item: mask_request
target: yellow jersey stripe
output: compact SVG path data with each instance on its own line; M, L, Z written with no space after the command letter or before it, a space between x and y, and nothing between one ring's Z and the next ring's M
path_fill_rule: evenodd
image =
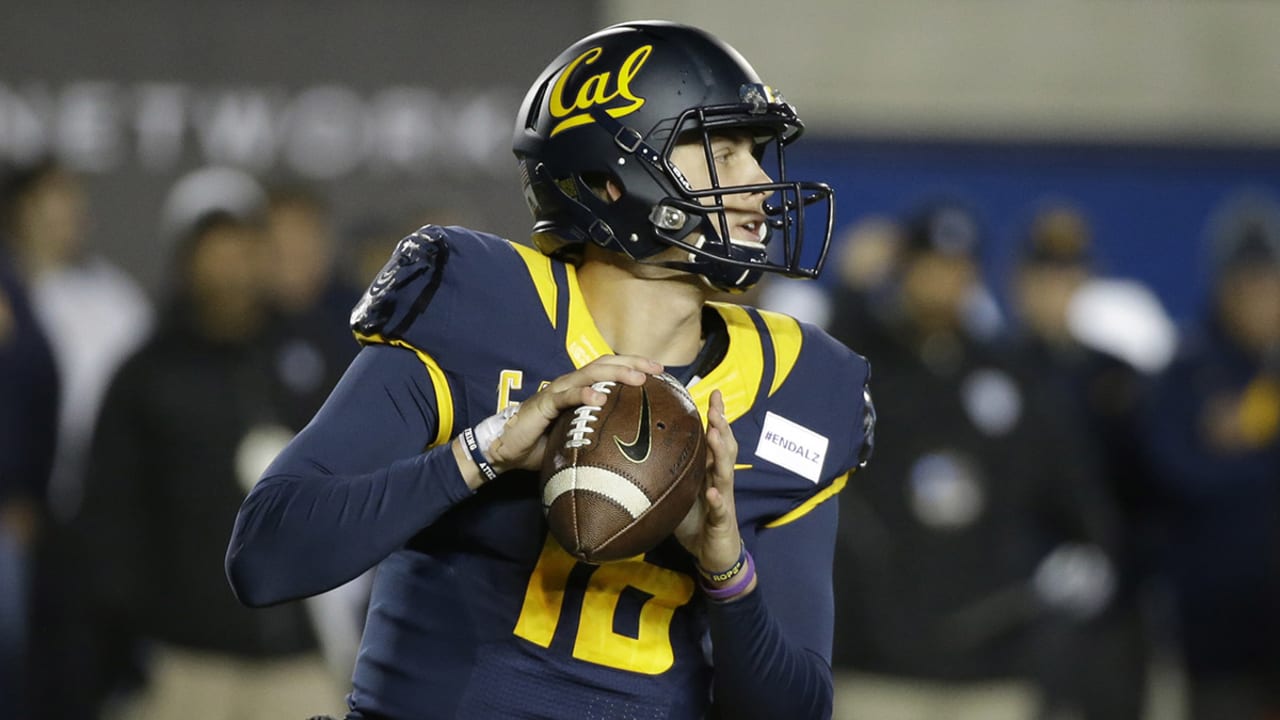
M551 259L534 249L511 241L511 246L526 264L544 310L552 327L556 327L556 313L558 289L552 270Z
M714 302L710 304L723 318L729 334L729 343L726 356L709 374L688 389L701 414L705 425L711 393L716 389L721 390L727 422L732 422L746 414L755 403L763 377L764 367L763 349L758 331L747 311L738 305Z
M400 339L388 339L379 334L367 335L356 333L356 339L365 344L384 344L413 351L424 366L431 380L434 391L438 416L438 426L436 435L427 447L433 447L447 443L451 439L454 420L454 406L449 385L443 370L435 359L424 351Z
M771 337L774 353L774 374L768 396L773 395L786 379L794 367L800 353L803 339L803 334L797 321L789 316L770 311L758 310L759 314L764 321Z
M566 351L577 369L598 358L614 352L600 333L587 307L579 287L574 266L566 264L569 297L566 336Z
M845 486L853 470L835 479L830 486L820 491L792 510L776 519L764 525L765 528L775 528L792 522L807 514L823 502L840 492Z

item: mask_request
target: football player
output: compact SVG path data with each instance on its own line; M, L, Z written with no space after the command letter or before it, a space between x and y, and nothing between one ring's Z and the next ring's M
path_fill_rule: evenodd
M834 497L870 453L873 420L866 361L816 329L781 315L707 300L718 291L747 289L766 272L816 277L830 241L832 191L824 184L786 179L783 154L804 128L793 110L733 49L699 29L663 22L633 22L606 28L569 47L535 80L516 121L514 149L534 222L532 248L466 228L428 226L403 239L352 315L354 331L365 346L321 411L266 472L240 510L226 560L230 580L241 601L257 607L322 592L378 566L365 633L355 672L348 718L819 718L831 715L832 557L837 514ZM598 566L576 562L547 532L536 476L550 423L565 409L604 400L591 384L605 380L636 385L663 368L687 384L708 425L709 469L701 500L673 538L642 556Z

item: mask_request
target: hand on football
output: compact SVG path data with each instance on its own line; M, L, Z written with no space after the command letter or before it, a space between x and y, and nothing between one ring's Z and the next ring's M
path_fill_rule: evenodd
M690 552L701 567L710 571L718 571L733 566L738 559L742 548L742 542L737 520L734 495L734 468L738 451L737 442L726 418L723 397L717 389L711 395L708 413L707 441L709 450L707 471L702 493L689 514L676 530L676 538Z
M492 466L499 472L514 469L534 470L540 467L546 445L546 435L552 424L563 411L585 404L600 405L606 400L605 395L591 388L595 382L612 381L635 386L643 385L648 374L660 373L663 365L641 357L622 355L606 355L555 379L521 404L518 411L507 422L502 433L489 448L488 457Z

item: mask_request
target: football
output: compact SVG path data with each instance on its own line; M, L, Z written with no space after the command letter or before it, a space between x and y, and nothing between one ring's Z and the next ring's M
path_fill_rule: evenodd
M686 515L698 496L705 476L706 442L700 414L688 392L675 378L666 374L650 375L641 387L605 381L592 386L607 397L601 406L584 405L562 413L551 428L540 480L542 503L552 533L569 554L589 563L601 563L632 557L648 551L667 538Z

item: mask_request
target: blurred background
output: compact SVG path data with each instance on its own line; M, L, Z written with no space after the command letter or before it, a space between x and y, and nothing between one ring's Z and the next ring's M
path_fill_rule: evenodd
M826 181L836 189L836 230L826 271L816 284L772 279L743 299L818 323L870 359L880 424L876 459L844 490L837 569L837 718L1280 718L1280 81L1280 4L1258 0L1199 2L837 0L445 2L405 0L221 3L41 1L0 6L0 208L0 702L23 717L189 717L191 706L239 719L281 684L300 688L289 716L339 711L362 616L363 582L265 615L238 608L220 572L237 503L278 448L309 419L356 350L345 317L398 239L426 222L469 225L523 242L530 226L509 146L515 110L536 73L567 44L621 19L664 18L701 26L738 48L797 108L809 131L787 156L789 176Z

